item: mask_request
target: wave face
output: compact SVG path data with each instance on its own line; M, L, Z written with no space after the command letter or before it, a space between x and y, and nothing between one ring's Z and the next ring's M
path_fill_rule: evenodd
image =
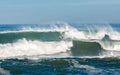
M16 32L2 33L0 34L1 38L0 36L0 43L11 43L23 38L27 39L28 40L35 40L48 41L60 41L61 37L60 38L61 34L60 32L36 32L30 31L28 32Z
M85 57L90 56L90 57L95 56L102 57L117 56L118 58L120 51L120 26L117 24L77 24L59 23L55 23L51 24L46 24L40 25L36 24L32 25L33 24L27 25L22 24L20 25L0 25L0 58L8 58L17 57L36 56L55 56L61 57L61 56L65 57L74 56L81 56Z

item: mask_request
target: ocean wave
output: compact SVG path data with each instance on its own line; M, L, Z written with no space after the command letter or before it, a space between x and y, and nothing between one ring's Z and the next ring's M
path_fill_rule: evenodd
M33 56L51 56L49 57L54 56L58 57L61 56L92 56L90 57L95 56L107 56L105 57L114 56L119 56L120 51L119 44L117 50L113 48L116 47L118 46L115 44L114 44L115 46L113 47L110 47L113 45L105 46L105 45L98 42L88 42L76 40L68 41L69 40L64 41L66 40L57 41L47 42L35 40L33 41L31 40L21 39L13 43L10 43L0 44L0 58L11 58ZM110 50L108 49L107 51L107 48L110 48Z
M0 34L0 43L10 43L18 41L17 40L25 38L25 39L30 40L35 40L48 41L60 41L61 39L61 37L62 33L58 32L35 32L29 31L31 32L22 32L8 33L4 33Z
M53 26L45 27L47 28L43 27L45 28L38 26L40 25L35 25L34 27L34 24L32 28L31 26L32 26L31 24L29 28L29 25L25 26L23 25L21 29L17 30L8 30L0 31L0 36L8 35L12 35L8 37L16 36L14 37L19 37L21 40L24 36L24 38L29 37L30 34L32 36L33 36L37 34L37 35L41 35L42 37L42 34L47 35L48 35L48 37L51 35L52 35L52 33L56 34L56 32L61 33L62 33L61 36L65 38L68 38L80 40L91 40L93 39L102 40L106 35L109 36L110 41L111 40L120 40L120 32L112 28L110 25L107 24L103 25L105 24L101 25L84 25L84 29L82 26L83 30L81 29L78 28L80 27L73 27L73 26L66 23L56 23L58 24L53 24ZM40 37L38 36L37 36L35 37ZM44 35L43 37L45 38ZM27 35L28 33L29 35ZM47 34L51 34L49 35Z
M29 25L25 27L24 26L20 29L16 30L4 31L0 31L0 58L18 57L21 56L33 56L40 55L40 56L44 55L48 56L49 55L53 56L56 55L56 56L60 54L62 57L62 54L68 56L119 56L120 50L120 32L115 30L109 25L103 25L102 27L94 25L85 25L87 29L85 30L81 30L74 27L66 23L59 23L61 24L56 24L49 28L49 26L46 28L38 28L41 27L37 25L36 27L36 24L34 28L34 26L30 25L30 28ZM6 29L4 26L1 28Z
M72 45L72 43L70 42L61 41L59 42L49 42L35 41L30 41L29 39L29 41L25 39L20 39L22 40L18 40L18 41L14 43L0 44L0 55L1 53L0 58L1 58L17 57L18 56L25 56L40 55L46 55L58 53L65 52L68 50L70 50L70 48Z

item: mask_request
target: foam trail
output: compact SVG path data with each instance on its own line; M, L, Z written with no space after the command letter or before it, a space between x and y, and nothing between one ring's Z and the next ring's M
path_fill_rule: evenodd
M1 58L17 57L18 56L25 56L40 55L54 54L57 53L66 52L68 49L69 51L71 46L72 48L72 42L68 42L67 40L67 42L63 41L57 42L49 42L35 41L30 41L29 39L29 41L25 39L21 39L23 40L18 40L18 41L14 43L0 44L0 55L1 53L0 58Z
M70 68L74 67L78 68L82 68L86 70L85 71L87 72L88 75L98 74L96 73L102 72L102 69L96 68L92 66L87 65L83 65L81 64L77 61L73 59L72 60L73 66Z

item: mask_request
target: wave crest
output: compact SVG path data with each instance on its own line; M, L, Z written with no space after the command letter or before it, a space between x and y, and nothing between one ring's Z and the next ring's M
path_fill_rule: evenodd
M45 26L46 28L43 27L38 25L29 25L18 28L18 30L14 30L14 26L9 29L13 29L13 30L8 31L4 31L5 27L3 25L3 31L0 32L0 57L3 58L20 56L24 56L41 55L48 55L60 53L66 53L68 57L69 56L96 56L108 54L113 55L118 55L117 52L119 53L120 51L120 32L116 30L109 25L108 24L104 25L83 25L79 27L76 25L70 25L67 23L56 23L52 25L54 26ZM40 27L42 28L39 28Z
M69 48L73 45L72 44L71 42L59 41L61 42L49 42L35 41L29 41L25 39L21 39L23 40L18 40L18 41L14 43L0 44L0 50L1 48L0 53L1 54L0 57L3 58L13 57L22 56L26 56L39 55L56 54L54 53L66 52L66 51L71 49Z

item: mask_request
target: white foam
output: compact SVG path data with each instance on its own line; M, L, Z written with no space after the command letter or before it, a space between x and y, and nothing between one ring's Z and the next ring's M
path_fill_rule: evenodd
M72 39L81 40L85 40L89 42L91 40L95 41L93 42L98 42L102 47L103 49L107 50L116 51L120 51L120 42L115 42L117 43L111 42L109 42L107 43L103 41L101 43L101 40L105 37L103 36L108 35L111 40L118 40L116 41L120 40L120 32L114 30L111 26L107 24L108 25L104 25L101 27L96 25L88 26L87 27L88 32L80 30L78 30L75 28L70 26L69 24L65 23L59 24L58 22L58 24L63 26L59 27L55 25L52 25L54 26L48 29L32 28L23 28L22 30L18 31L10 31L0 32L1 34L4 33L8 33L25 32L31 32L29 31L38 32L52 32L56 31L61 32L66 32L63 35L64 40L69 38ZM71 50L70 49L73 45L72 46L72 41L66 41L54 42L50 42L34 41L30 41L23 39L21 40L20 40L15 43L0 44L0 55L1 53L0 57L3 58L3 57L7 58L10 57L23 56L40 55L49 54L53 54L62 52L66 52L67 50ZM97 31L97 32L93 30L96 29Z
M97 41L101 46L104 50L113 51L120 51L120 41L115 41L117 42L113 41Z
M110 25L106 24L104 25L100 25L102 26L97 25L99 26L95 25L92 25L86 26L87 30L87 32L82 30L78 30L75 28L69 26L67 30L69 30L65 33L64 37L66 38L69 38L81 40L87 40L96 39L100 40L104 38L105 35L108 35L109 36L111 40L120 40L120 32L117 31L113 29Z
M98 74L96 73L102 72L102 69L96 68L92 66L87 65L83 65L81 64L77 61L73 59L72 58L72 63L75 64L71 67L82 68L84 68L88 74L89 75Z
M99 40L103 39L105 35L108 35L109 36L111 40L120 40L120 33L115 31L113 32L109 32L100 30L100 31L92 33L87 32L83 31L75 31L69 30L71 31L66 32L64 36L66 37L64 38L69 38L81 40L85 39L86 40L96 39Z
M117 52L113 51L104 51L99 55L103 57L103 58L108 57L115 57L120 58L120 52L115 51Z
M10 72L1 68L0 69L0 75L11 75Z
M49 28L44 28L34 27L36 28L28 27L24 27L21 29L17 31L4 31L0 32L0 34L5 33L10 33L25 32L56 32L54 31L61 32L65 32L64 37L65 38L69 38L81 40L83 39L88 40L95 39L102 40L100 39L104 38L105 35L108 35L109 36L111 40L120 40L120 32L119 32L115 30L108 24L98 25L93 25L95 24L91 25L85 25L85 27L87 31L87 32L82 30L78 30L78 29L73 27L67 23L63 22L58 22L56 23L52 23Z
M50 25L51 26L47 28L43 27L44 28L40 27L37 27L37 26L33 28L34 27L28 27L24 26L23 28L16 30L14 30L10 31L12 30L5 31L1 31L0 34L9 33L13 33L26 32L62 32L69 31L67 30L71 27L68 23L62 22L63 23L56 22L58 23L52 23L54 24ZM39 26L39 25L38 24L38 26ZM58 25L60 26L57 26Z
M29 41L25 39L21 39L23 40L20 40L14 43L0 44L0 58L7 58L21 56L25 56L40 55L55 54L55 53L66 52L68 49L69 51L71 46L72 48L72 42L68 41L70 42L66 41L54 42L49 42L35 41Z
M66 37L64 38L70 38L82 41L92 42L96 42L99 43L104 50L113 51L120 51L120 37L119 39L120 34L119 36L114 34L113 36L111 32L109 36L112 36L109 38L113 40L107 40L109 41L106 40L102 41L102 40L106 33L105 31L101 31L97 33L93 34L89 34L91 35L85 33L81 31L75 31L73 32L72 30L71 32L67 32L64 36Z
M66 30L64 29L58 29L60 30L54 29L27 29L29 30L25 30L15 31L4 31L0 32L0 34L9 33L14 33L27 32L64 32Z
M120 51L120 32L114 30L110 25L106 24L104 25L100 26L102 27L94 25L90 26L87 26L87 28L88 32L83 31L79 31L76 29L72 27L69 27L68 31L66 33L65 31L64 38L69 38L78 40L82 41L80 40L84 41L82 40L86 41L91 42L89 41L93 42L97 42L101 45L103 49L108 50L116 51ZM108 37L110 38L103 41L102 40L105 36L106 35L110 36Z

